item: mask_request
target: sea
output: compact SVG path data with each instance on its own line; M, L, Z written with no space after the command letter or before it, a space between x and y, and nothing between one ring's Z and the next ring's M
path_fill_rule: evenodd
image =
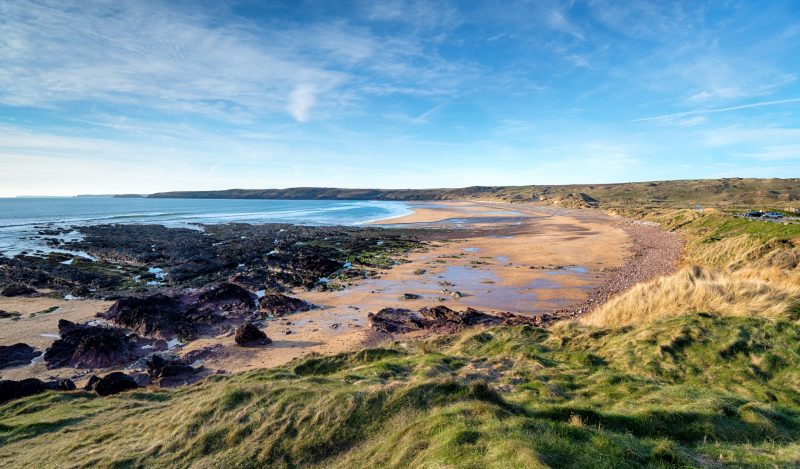
M24 252L40 254L58 250L47 247L38 232L45 229L104 224L156 224L172 227L186 227L199 229L199 224L235 223L282 223L319 226L330 225L358 226L374 221L399 217L413 212L405 202L385 201L280 200L124 198L102 197L55 197L27 198L0 198L0 255L11 256ZM79 237L76 231L61 238Z

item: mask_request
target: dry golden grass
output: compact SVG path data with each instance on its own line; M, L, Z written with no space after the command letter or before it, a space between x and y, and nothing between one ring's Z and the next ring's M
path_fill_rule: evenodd
M732 270L749 267L763 268L776 267L787 269L794 269L800 266L800 250L795 242L776 240L766 241L744 234L724 239L714 243L698 243L690 244L687 248L687 257L699 265L722 266Z
M645 324L658 319L690 312L712 312L727 316L758 316L770 318L785 318L796 320L800 315L800 273L784 271L776 268L755 269L751 268L728 273L697 267L687 267L675 274L635 286L626 292L612 299L598 309L580 319L583 324L600 327L616 327Z

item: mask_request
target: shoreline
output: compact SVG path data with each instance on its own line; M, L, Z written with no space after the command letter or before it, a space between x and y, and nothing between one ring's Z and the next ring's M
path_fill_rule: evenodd
M563 317L593 298L613 280L615 272L623 271L635 256L636 247L615 219L595 211L570 210L536 205L470 201L408 203L414 213L382 220L370 226L393 228L434 228L424 248L411 251L405 261L387 270L379 270L378 277L361 280L341 291L311 291L295 289L287 293L321 308L268 320L265 331L274 344L263 348L242 348L235 345L232 333L192 341L175 350L180 356L213 348L217 351L202 364L214 372L234 372L278 366L314 353L328 355L359 349L376 341L367 316L387 307L416 310L441 304L456 310L473 308L489 313L510 313L531 316ZM63 308L36 320L22 319L13 325L19 332L23 328L28 339L43 348L54 331L55 323L62 317L75 321L87 321L110 304L88 300L51 300L47 303ZM17 379L35 376L75 377L76 370L71 368L47 369L41 364L0 371L3 377ZM29 302L26 312L37 310L33 299L18 298L14 301ZM0 309L7 309L12 299L0 297ZM2 343L14 343L16 338L4 333ZM402 299L405 294L413 295L411 299Z

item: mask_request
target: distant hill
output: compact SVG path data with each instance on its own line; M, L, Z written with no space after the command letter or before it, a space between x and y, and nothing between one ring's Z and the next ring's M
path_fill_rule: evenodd
M156 193L148 196L154 198L261 199L281 199L304 200L322 199L339 200L389 200L412 201L476 199L518 202L537 202L568 207L654 207L683 208L695 206L725 208L768 208L777 209L800 208L800 178L786 179L724 178L720 179L661 181L603 184L504 186L477 186L461 188L423 189L352 189L304 187L283 189L234 189L215 191L189 191Z

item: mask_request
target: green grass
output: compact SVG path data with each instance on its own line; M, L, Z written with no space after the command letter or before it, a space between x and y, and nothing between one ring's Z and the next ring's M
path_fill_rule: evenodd
M686 246L684 260L688 263L719 269L760 268L774 267L791 270L800 269L800 223L787 224L745 219L715 210L710 210L699 213L692 210L665 210L648 213L626 213L628 215L659 223L665 229L678 232L686 242Z
M736 236L745 235L753 237L763 241L776 240L791 240L800 238L800 224L787 224L754 220L722 215L713 214L704 217L695 224L696 229L706 231L706 240L711 241Z
M794 467L800 459L800 326L789 321L696 314L670 318L635 328L597 329L574 325L547 331L529 327L497 328L416 343L396 343L388 347L328 357L312 357L283 368L210 378L200 385L172 391L139 391L102 399L87 392L47 393L0 406L0 462L20 467L374 467L693 467L730 465L744 467Z

